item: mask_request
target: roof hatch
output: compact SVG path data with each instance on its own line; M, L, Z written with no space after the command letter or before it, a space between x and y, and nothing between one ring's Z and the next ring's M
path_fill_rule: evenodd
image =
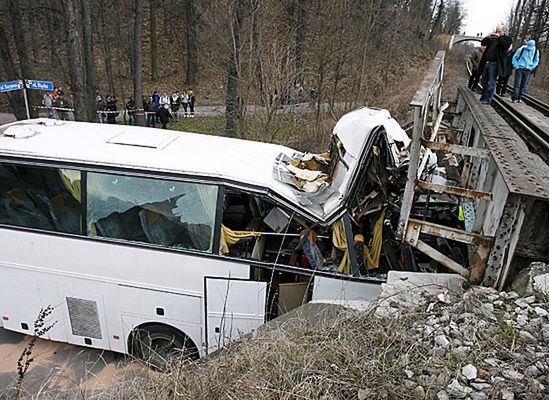
M178 135L171 132L159 132L156 130L149 132L122 132L116 135L107 141L107 143L140 147L150 148L162 150L163 149L178 138Z

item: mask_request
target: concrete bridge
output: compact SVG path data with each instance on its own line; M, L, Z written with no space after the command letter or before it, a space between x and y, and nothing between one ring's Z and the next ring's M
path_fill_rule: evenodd
M476 36L456 35L452 35L449 46L449 50L451 50L455 44L456 44L468 41L476 41L480 42L481 41L483 37L481 36Z

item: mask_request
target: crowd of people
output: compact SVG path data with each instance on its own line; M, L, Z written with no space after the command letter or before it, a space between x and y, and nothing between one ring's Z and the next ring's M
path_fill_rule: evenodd
M128 118L128 124L133 125L137 124L136 116L139 114L146 116L146 123L147 127L156 127L157 123L161 124L162 128L166 130L168 122L173 119L176 123L180 121L180 116L184 118L194 118L196 98L192 90L183 92L175 91L170 95L165 92L161 95L156 91L147 98L143 97L143 109L138 109L133 98L129 99L124 106L124 111ZM98 93L96 98L98 115L98 122L103 123L116 123L116 118L120 112L118 108L116 95L108 95L104 101L102 96Z
M537 69L540 58L540 51L536 47L536 42L531 37L527 37L521 47L514 51L512 44L513 40L505 31L504 27L499 26L494 33L482 39L481 46L474 51L470 57L472 72L468 85L469 89L475 91L479 89L479 82L482 78L483 89L480 101L484 104L491 104L494 94L506 96L508 82L514 69L515 73L514 84L511 99L513 103L520 102L523 95L528 93L529 84Z

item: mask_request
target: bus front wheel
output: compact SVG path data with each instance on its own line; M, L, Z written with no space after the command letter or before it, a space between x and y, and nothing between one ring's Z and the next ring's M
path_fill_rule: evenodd
M156 369L168 369L173 362L181 359L190 360L196 360L198 357L198 351L190 338L180 331L170 326L159 324L148 324L135 329L130 339L130 353Z

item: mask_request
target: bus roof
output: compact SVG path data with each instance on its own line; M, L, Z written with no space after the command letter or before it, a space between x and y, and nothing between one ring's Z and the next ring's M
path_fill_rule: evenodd
M273 163L281 152L291 157L296 151L287 147L279 145L210 135L132 126L63 121L40 118L11 123L0 127L0 157L16 157L117 168L134 169L163 173L180 174L193 177L235 182L258 189L271 190L297 207L304 209L318 219L324 220L322 207L299 206L293 191L288 185L273 179Z
M293 160L304 155L293 149L280 145L209 135L132 126L63 121L42 118L15 122L0 127L0 158L15 157L90 166L142 170L164 174L173 174L249 187L256 190L273 193L295 208L300 209L318 222L330 222L342 212L343 201L355 175L359 173L361 155L369 151L368 138L376 127L383 126L389 146L389 153L397 165L402 160L394 144L396 140L407 146L410 140L387 110L372 109L364 107L351 112L342 117L335 127L333 134L346 151L341 160L341 168L336 167L330 189L320 202L309 204L303 201L303 193L288 183L274 177L274 170L280 166L283 154Z

